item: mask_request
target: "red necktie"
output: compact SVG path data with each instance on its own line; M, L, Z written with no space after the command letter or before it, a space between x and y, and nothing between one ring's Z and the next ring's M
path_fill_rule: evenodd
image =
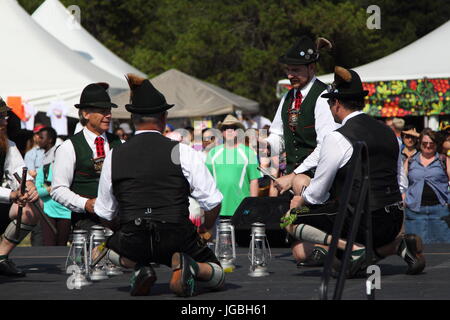
M298 89L296 93L295 99L294 102L294 108L290 108L288 115L289 115L288 119L288 123L291 130L295 131L297 126L298 120L298 115L299 117L302 102L302 98L303 98L300 90Z
M96 146L97 158L100 158L105 157L104 143L104 139L100 136L96 138L94 143L95 143Z

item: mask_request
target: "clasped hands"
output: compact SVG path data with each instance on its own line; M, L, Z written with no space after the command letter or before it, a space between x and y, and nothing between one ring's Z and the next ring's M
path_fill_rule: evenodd
M21 207L25 207L27 203L31 203L37 201L39 198L36 188L32 182L30 181L26 181L26 192L23 194L21 194L20 190L11 191L10 196L10 201L17 204Z

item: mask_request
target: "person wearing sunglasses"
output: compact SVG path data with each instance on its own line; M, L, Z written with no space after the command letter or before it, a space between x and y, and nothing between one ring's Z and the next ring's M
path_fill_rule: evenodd
M223 139L223 144L218 145L210 150L206 159L206 164L208 168L215 180L218 188L223 195L223 199L220 214L220 218L231 218L244 198L249 197L258 197L259 185L258 180L263 175L257 170L258 162L256 152L244 144L244 138L241 142L239 136L245 129L244 125L236 118L231 115L227 115L223 122L219 123L217 127L222 131Z
M417 142L420 135L413 126L407 126L406 125L405 130L402 131L401 136L404 147L402 150L401 154L403 162L415 155L418 152L417 147Z
M440 157L437 151L437 146L436 133L427 127L421 133L419 139L420 151L407 161L405 167L408 174L409 185L406 195L406 213L405 228L407 232L415 233L421 236L425 243L450 243L450 230L445 221L441 219L449 215L448 205L448 184L450 177L450 168L449 157Z

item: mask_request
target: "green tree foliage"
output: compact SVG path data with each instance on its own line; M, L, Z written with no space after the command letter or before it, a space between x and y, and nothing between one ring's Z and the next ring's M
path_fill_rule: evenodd
M323 52L318 67L318 74L331 72L336 64L348 67L356 67L384 56L410 43L449 20L450 14L450 2L443 0L423 0L419 2L403 0L377 0L377 4L369 0L314 0L270 0L264 1L246 0L60 0L66 6L77 4L81 9L81 20L84 27L105 45L121 57L152 77L171 68L175 68L196 77L260 102L263 113L272 118L276 109L275 87L278 80L285 77L277 60L295 41L300 34L307 34L314 38L321 36L331 40L334 46L330 52ZM366 22L369 15L365 9L372 4L376 4L381 8L381 30L367 30ZM31 14L44 0L19 0L22 6Z

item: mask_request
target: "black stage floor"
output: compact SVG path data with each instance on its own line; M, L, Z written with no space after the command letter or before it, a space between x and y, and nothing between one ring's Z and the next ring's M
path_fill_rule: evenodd
M27 272L27 278L13 279L0 276L0 300L31 300L139 300L161 300L184 299L175 297L169 290L168 283L171 271L166 265L155 268L158 278L149 297L130 297L129 292L130 272L104 280L78 290L69 290L66 285L68 277L63 271L68 247L20 247L15 249L11 257L16 264ZM321 277L321 268L296 268L294 261L287 248L272 248L273 257L269 267L270 275L262 278L253 278L248 276L249 261L247 257L248 248L238 248L237 267L234 272L226 274L226 285L224 290L199 295L188 300L317 300ZM450 244L444 245L429 245L425 247L427 266L423 274L414 276L405 275L406 265L400 257L392 256L380 262L381 272L381 289L376 291L376 300L433 300L450 299ZM343 299L358 300L365 300L365 279L351 279L346 281ZM332 280L329 288L333 288L335 282Z

